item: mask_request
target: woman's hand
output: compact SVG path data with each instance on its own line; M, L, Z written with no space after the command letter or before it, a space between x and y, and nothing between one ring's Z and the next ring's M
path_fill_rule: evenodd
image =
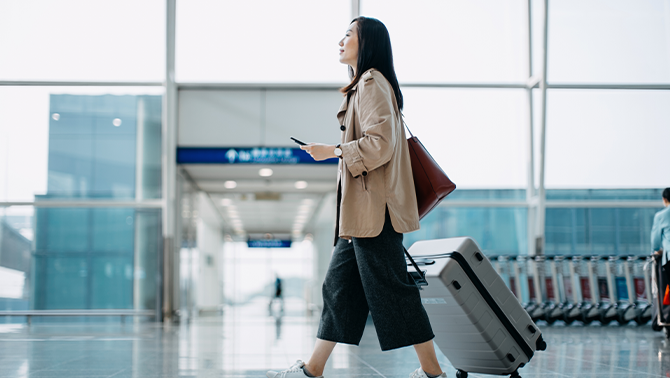
M319 161L337 157L334 153L336 145L330 145L319 143L310 143L299 148L306 151L312 156L314 160Z

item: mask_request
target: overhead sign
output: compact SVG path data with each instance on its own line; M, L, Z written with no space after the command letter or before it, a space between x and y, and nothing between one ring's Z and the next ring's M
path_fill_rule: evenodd
M248 243L249 248L291 248L291 240L281 240L271 239L269 240L249 240Z
M324 161L315 161L307 152L298 148L276 147L230 148L205 148L179 147L177 150L177 163L180 164L282 164L338 164L338 158L329 159Z

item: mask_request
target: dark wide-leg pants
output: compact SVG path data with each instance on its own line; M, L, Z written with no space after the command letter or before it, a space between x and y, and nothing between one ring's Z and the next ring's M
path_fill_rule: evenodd
M389 215L387 210L385 224L380 235L372 238L353 238L352 242L338 238L322 289L324 306L317 335L319 339L348 344L358 345L363 335L368 313L370 311L377 333L382 351L384 351L421 343L431 340L434 336L427 314L422 304L418 288L408 275L402 242L404 236L393 229Z

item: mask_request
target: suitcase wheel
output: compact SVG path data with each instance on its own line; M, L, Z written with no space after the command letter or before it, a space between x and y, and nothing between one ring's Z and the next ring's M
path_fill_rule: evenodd
M458 371L457 369L456 376L458 378L466 378L468 377L468 373L464 371L459 369Z
M540 336L536 341L536 350L544 351L547 347L547 343L544 341L542 336L540 334Z
M659 324L658 326L657 318L654 318L652 321L651 326L652 330L658 332L662 331L663 327L662 328Z

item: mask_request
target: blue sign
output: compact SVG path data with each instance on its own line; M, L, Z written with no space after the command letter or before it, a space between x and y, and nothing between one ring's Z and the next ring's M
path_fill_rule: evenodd
M338 164L338 158L328 159L324 161L315 161L307 152L298 148L276 147L232 148L208 148L179 147L177 150L177 163L180 164L282 164Z
M270 240L248 240L248 248L291 248L291 240L276 240L272 239Z

